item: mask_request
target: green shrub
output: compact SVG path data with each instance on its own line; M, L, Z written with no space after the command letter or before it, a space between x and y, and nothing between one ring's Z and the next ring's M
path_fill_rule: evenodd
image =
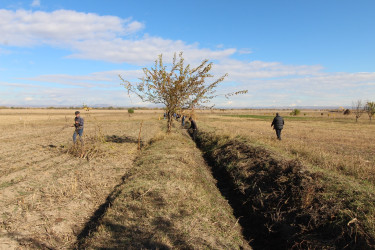
M299 115L301 111L298 109L294 109L291 114L295 116Z
M134 113L134 109L133 108L129 108L128 111L129 114L133 114Z

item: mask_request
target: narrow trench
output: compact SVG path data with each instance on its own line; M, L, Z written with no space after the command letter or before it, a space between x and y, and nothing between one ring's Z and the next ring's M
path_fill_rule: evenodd
M226 169L220 167L215 165L215 161L209 153L203 151L198 139L195 142L198 148L203 152L203 156L207 164L210 168L213 176L217 182L216 184L222 195L228 202L232 208L234 215L239 222L242 228L242 232L244 239L248 241L251 247L256 250L259 249L265 250L266 249L287 249L287 239L278 233L273 233L268 230L266 226L267 220L260 214L255 214L252 212L251 205L246 201L248 200L245 195L240 192L236 187Z
M315 193L323 192L324 187L319 185L314 181L315 177L297 170L300 166L294 161L286 163L278 168L273 159L269 155L254 151L242 151L255 164L251 166L252 176L238 174L239 169L234 167L233 173L229 173L227 166L236 156L236 149L232 152L229 148L234 145L242 149L246 147L236 140L217 148L215 140L211 141L200 134L195 141L196 145L202 152L207 165L211 168L212 174L217 181L217 186L221 193L232 207L234 216L238 219L241 226L243 236L254 250L261 249L373 249L373 239L367 235L362 227L356 225L351 227L347 222L351 217L343 217L339 212L345 204L339 204L320 199ZM308 209L302 206L303 198L307 191L314 196ZM248 187L243 193L239 189L236 181L247 183ZM279 181L280 177L285 177L289 181ZM219 154L225 154L222 158L217 158ZM280 202L287 205L283 207L279 206Z
M242 233L244 237L249 243L253 249L286 249L286 242L283 242L280 238L275 235L270 234L268 237L264 234L265 229L265 219L257 215L251 214L248 204L246 204L246 197L241 193L237 190L229 175L227 171L212 164L212 159L204 153L204 157L208 165L211 169L213 176L217 181L217 186L221 193L228 201L233 210L234 216L238 219L240 224L242 228Z

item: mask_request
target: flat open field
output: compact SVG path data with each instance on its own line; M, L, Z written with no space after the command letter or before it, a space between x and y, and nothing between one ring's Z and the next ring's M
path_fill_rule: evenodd
M76 243L78 236L92 216L121 181L123 176L134 167L134 162L139 155L137 149L140 124L143 120L141 137L144 144L164 132L165 122L159 119L163 111L137 111L130 117L126 110L100 110L82 111L82 115L85 119L85 139L91 148L90 155L84 159L76 157L70 153L73 128L69 127L74 117L74 110L40 109L0 109L0 246L6 249L25 248L72 248ZM276 110L218 110L213 112L207 111L196 111L198 128L235 138L239 137L273 151L288 159L298 159L313 172L318 172L337 180L340 184L371 198L375 198L375 121L372 125L364 115L356 124L353 116L344 116L338 113L306 110L296 117L289 116L289 111L279 111L285 118L285 126L282 132L283 141L278 141L270 125ZM367 206L366 225L373 230L375 218L374 206ZM356 215L356 211L348 211L353 219Z
M95 211L105 200L115 186L121 182L121 178L131 166L137 154L137 140L141 120L145 121L143 125L142 140L146 141L159 132L161 128L158 116L153 113L139 114L131 117L124 111L90 111L81 115L85 118L85 137L89 138L97 136L109 136L107 142L100 145L92 159L81 159L68 154L67 150L71 145L73 130L69 125L73 124L74 110L47 110L43 109L23 110L9 110L1 109L0 114L0 207L1 214L0 221L0 247L6 249L11 249L21 245L26 248L34 247L39 248L69 248L75 243L76 238ZM123 143L118 143L118 136Z
M278 151L290 157L297 157L305 163L330 172L334 172L341 175L350 176L357 181L361 182L375 184L375 122L371 123L366 115L363 115L360 120L356 123L353 115L346 116L340 113L324 111L303 110L299 116L290 116L290 111L265 110L235 111L222 112L218 111L212 113L203 112L199 117L200 121L204 127L211 128L220 133L234 136L241 136L246 137L255 142ZM282 132L282 142L276 140L276 136L274 131L270 126L275 112L279 112L281 116L285 117L285 126Z

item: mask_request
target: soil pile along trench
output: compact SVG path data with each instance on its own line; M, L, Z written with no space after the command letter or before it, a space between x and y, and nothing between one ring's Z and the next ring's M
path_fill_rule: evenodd
M183 135L178 131L169 135L161 134L153 139L134 163L134 167L130 169L123 183L115 188L111 195L107 198L108 204L104 206L104 213L94 218L95 222L89 233L83 233L80 242L79 248L95 249L99 248L120 249L251 249L242 236L241 228L233 214L233 210L217 188L215 179L212 177L210 169L206 164L200 151L191 140L187 134Z
M372 249L374 240L366 234L361 224L342 212L346 209L345 204L337 200L329 200L324 198L325 187L319 182L320 176L308 172L297 160L286 160L265 149L258 146L254 146L240 139L232 139L203 131L198 133L196 144L202 150L207 161L211 166L214 177L218 180L218 186L223 195L227 198L242 226L245 238L250 241L254 249Z

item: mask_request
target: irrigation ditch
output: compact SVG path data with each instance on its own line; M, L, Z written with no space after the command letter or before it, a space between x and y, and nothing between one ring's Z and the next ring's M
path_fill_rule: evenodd
M144 249L250 249L249 245L254 249L374 249L374 239L368 235L361 221L344 212L348 208L346 203L339 199L327 199L325 184L319 174L311 173L298 160L287 160L265 148L254 145L241 138L231 138L200 130L194 145L186 131L178 130L167 136L164 134L154 138L146 145L122 180L93 215L77 238L77 249L113 248ZM136 143L135 141L121 140L112 135L112 140L121 143Z
M178 130L169 135L162 134L152 139L144 148L122 180L108 197L105 203L101 205L91 218L77 238L77 249L252 249L243 237L241 227L233 214L233 210L226 199L222 196L216 185L216 182L200 151L186 132L182 133Z
M251 246L255 249L374 249L374 239L368 235L362 224L355 218L351 218L345 211L348 205L340 199L327 199L325 195L326 189L325 185L321 180L322 176L311 173L297 160L287 160L264 148L253 145L240 138L233 139L200 130L197 136L196 143L198 148L202 151L222 194L229 202L233 209L235 217L239 219L245 239L249 241Z

